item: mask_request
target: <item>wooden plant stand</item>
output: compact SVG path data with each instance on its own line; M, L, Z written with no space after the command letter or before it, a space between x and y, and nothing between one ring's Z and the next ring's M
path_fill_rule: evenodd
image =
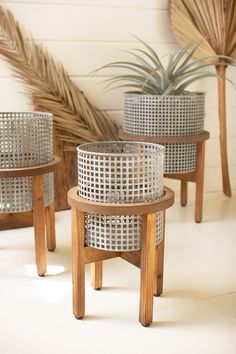
M35 239L35 248L37 271L39 276L43 276L46 272L46 257L45 234L45 226L46 230L47 246L49 251L54 251L56 247L55 232L55 218L54 201L49 205L45 208L44 200L43 175L50 172L53 172L57 169L60 162L60 158L54 156L54 158L50 163L29 167L20 168L12 169L0 169L0 178L28 177L32 177L32 193L33 215ZM1 214L5 214L8 212L1 212Z
M156 211L164 211L174 203L174 192L168 188L164 188L164 197L150 202L127 204L113 204L93 202L79 197L77 193L79 187L74 187L68 193L68 202L72 209L72 263L73 285L73 313L77 319L82 319L85 315L85 265L92 262L92 285L94 289L98 290L102 288L102 261L108 259L119 257L140 268L141 272L140 301L139 320L143 326L147 326L152 323L153 313L153 295L158 296L162 293L163 279L164 247L164 234L162 242L159 245L155 246L156 234ZM85 213L99 214L104 215L142 215L141 251L136 251L120 252L97 249L85 245ZM163 231L165 224L165 217L164 219Z
M170 173L164 174L165 178L180 180L181 182L180 202L183 207L187 205L188 193L188 182L193 182L196 184L195 203L195 222L199 224L202 220L203 198L204 176L205 147L205 142L209 137L209 132L204 131L200 134L196 135L164 137L156 137L144 136L129 134L121 130L120 129L119 134L120 139L125 141L138 141L161 144L172 143L197 143L197 156L196 171L184 173Z

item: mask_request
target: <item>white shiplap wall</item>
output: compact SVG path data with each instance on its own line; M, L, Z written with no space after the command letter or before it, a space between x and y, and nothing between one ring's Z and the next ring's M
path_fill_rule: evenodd
M27 31L31 32L35 40L42 43L55 57L62 62L73 79L81 88L92 102L102 109L106 109L113 119L122 122L122 113L123 99L121 90L106 92L100 82L112 72L100 72L94 77L87 77L88 73L102 65L115 60L121 60L127 58L127 54L121 51L137 45L131 34L137 35L150 43L165 60L165 54L178 48L170 27L170 23L167 12L168 0L40 0L17 0L13 1L1 1L2 6L9 7ZM207 91L206 104L206 121L205 128L211 132L211 139L207 142L205 184L205 191L221 190L221 180L219 154L218 133L217 98L216 82L212 79L200 82L192 88ZM25 96L23 86L15 81L7 64L0 58L0 111L15 110L28 110L32 109L30 100ZM235 117L236 99L236 91L228 84L227 106L228 116L228 144L231 182L234 191L236 189L236 121ZM236 82L236 69L229 69L228 76Z

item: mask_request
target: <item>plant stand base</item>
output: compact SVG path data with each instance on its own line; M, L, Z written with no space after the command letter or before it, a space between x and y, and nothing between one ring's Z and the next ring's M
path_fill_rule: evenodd
M159 137L141 136L129 134L121 130L119 132L119 136L122 140L141 141L145 141L151 143L163 144L168 143L181 143L190 142L197 143L197 156L196 171L187 173L169 173L164 175L165 178L175 179L181 181L181 185L180 200L181 206L185 207L187 205L188 195L188 182L192 182L196 184L195 203L195 216L194 218L196 223L200 223L202 221L203 199L204 175L205 149L205 142L209 137L209 132L205 131L204 130L202 134L176 137Z
M85 316L85 265L91 262L92 287L97 290L102 288L102 261L118 257L123 259L139 268L141 273L140 300L139 321L143 326L147 326L152 323L153 313L153 296L161 294L163 286L164 243L164 237L160 244L155 245L156 235L156 211L163 211L174 203L174 194L170 189L164 188L165 193L163 197L152 202L131 204L112 204L92 202L84 199L77 195L78 186L69 191L68 196L68 202L72 208L72 263L73 285L73 312L75 317L80 319ZM85 212L104 215L142 215L142 224L141 247L141 251L110 251L93 248L85 245Z
M19 215L24 214L28 216L33 214L33 220L35 239L35 249L37 272L39 276L44 276L46 272L46 252L45 237L47 240L47 246L49 251L54 251L56 247L55 232L55 212L54 201L45 207L44 200L43 175L50 172L54 172L57 168L60 162L59 157L54 157L53 161L47 164L24 168L10 169L0 169L0 178L21 177L32 176L32 196L33 212L20 213L22 212L14 213L1 212L1 218L8 214L18 217ZM46 238L45 235L45 229L46 231Z

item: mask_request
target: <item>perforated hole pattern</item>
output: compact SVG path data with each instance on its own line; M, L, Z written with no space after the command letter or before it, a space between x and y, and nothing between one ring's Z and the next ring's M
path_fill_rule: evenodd
M84 144L78 147L78 191L79 196L88 200L104 203L130 203L150 201L162 197L163 193L163 161L164 149L161 145L154 144L123 142L103 142L97 143ZM141 216L108 216L102 215L86 214L85 223L85 240L86 244L96 248L117 251L128 251L140 249L141 222ZM163 213L158 211L157 215L156 234L157 232L156 241L158 244L162 240L163 220Z
M50 162L53 158L53 117L51 113L35 112L0 112L0 169L10 169L34 166ZM0 211L5 212L20 212L32 210L32 177L20 177L18 178L0 178ZM53 174L49 173L44 176L45 206L54 200L53 179Z
M194 94L183 96L165 96L143 95L126 93L124 107L124 131L130 134L136 135L157 136L163 137L166 136L179 136L200 134L204 130L205 94ZM165 158L164 173L170 173L192 172L196 170L197 152L197 143L175 143L173 144L163 144L165 147Z

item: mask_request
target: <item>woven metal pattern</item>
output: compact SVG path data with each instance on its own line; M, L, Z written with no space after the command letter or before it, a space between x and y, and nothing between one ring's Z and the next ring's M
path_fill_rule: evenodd
M130 134L152 136L180 136L200 134L204 130L205 100L204 94L194 94L183 96L165 96L143 95L129 93L125 94L124 117L124 131ZM165 160L164 173L170 173L192 172L196 170L197 150L197 143L176 143L174 144L164 144L165 148Z
M161 145L154 144L123 142L102 142L81 145L78 149L78 194L83 198L94 201L105 203L131 203L147 201L162 197L163 193L163 161L164 149ZM141 216L112 216L86 214L86 221L85 240L86 244L96 248L118 251L140 250L141 221ZM157 214L157 244L162 239L163 217L162 211Z
M42 164L50 162L53 158L53 125L52 114L39 112L6 112L0 114L0 169L11 169L23 167L28 167ZM32 177L20 177L18 178L0 178L0 212L19 212L32 210ZM54 196L53 185L53 173L49 173L44 176L45 206L53 201Z

